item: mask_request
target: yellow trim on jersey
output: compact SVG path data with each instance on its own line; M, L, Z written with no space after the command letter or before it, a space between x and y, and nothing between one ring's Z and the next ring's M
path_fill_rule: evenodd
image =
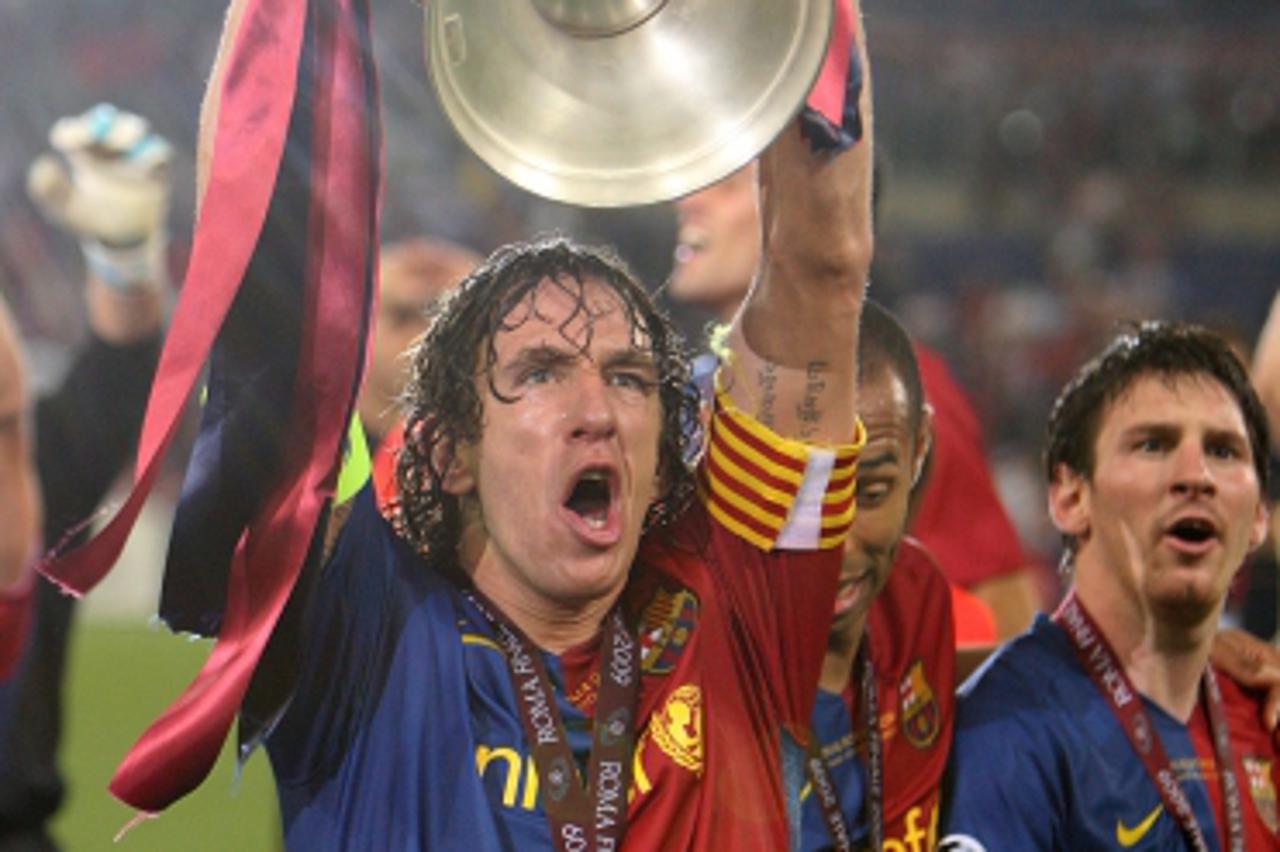
M357 412L353 408L335 491L334 504L343 504L356 495L372 475L372 461L365 433Z
M832 472L833 479L855 465L866 442L866 431L860 417L856 418L852 439L848 442L810 442L783 436L737 406L724 388L721 379L722 366L715 374L715 404L712 415L712 430L715 430L717 416L728 416L739 426L775 451L801 461L807 460L810 450L815 447L827 450L833 453L835 461ZM745 454L750 454L753 459L758 458L756 451L740 446L740 439L730 434L725 436L730 444ZM782 468L778 475L784 475L789 479L795 476L794 471ZM761 464L777 467L776 463L761 458Z
M832 549L843 545L849 535L851 530L853 513L850 513L850 519L848 525L829 535L820 536L818 549Z
M803 472L797 471L768 458L749 446L730 430L713 421L714 438L711 443L710 451L719 453L719 458L736 468L741 469L735 462L728 461L726 454L720 447L726 447L772 476L798 487L803 478ZM807 451L791 452L785 449L778 451L803 464L807 457ZM746 416L738 412L725 414L738 422L739 428L747 428ZM765 443L768 439L761 434L760 440Z
M501 652L502 648L494 641L490 638L481 634L469 633L463 633L459 635L463 644L489 648Z

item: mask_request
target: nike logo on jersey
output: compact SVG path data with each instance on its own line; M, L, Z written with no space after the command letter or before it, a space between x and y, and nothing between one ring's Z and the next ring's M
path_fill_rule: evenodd
M1157 804L1155 808L1140 822L1132 828L1127 827L1118 818L1116 825L1116 838L1121 847L1130 848L1142 840L1158 819L1163 809L1163 805Z

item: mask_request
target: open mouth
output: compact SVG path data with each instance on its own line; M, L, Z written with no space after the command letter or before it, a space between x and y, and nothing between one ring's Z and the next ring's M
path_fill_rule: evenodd
M833 610L837 616L852 610L861 598L870 582L870 577L866 573L855 576L842 577L837 588L837 592Z
M1194 547L1200 546L1217 538L1218 534L1217 528L1213 522L1204 518L1195 517L1181 519L1173 523L1167 530L1167 534L1182 544Z
M606 469L593 468L584 471L576 481L563 505L570 511L581 519L590 530L603 530L608 526L613 499L613 475Z

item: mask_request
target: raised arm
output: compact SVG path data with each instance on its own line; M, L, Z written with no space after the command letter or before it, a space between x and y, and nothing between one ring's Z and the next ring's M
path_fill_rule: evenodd
M79 240L86 263L86 299L91 330L101 341L114 346L127 346L155 337L163 322L167 290L167 217L170 183L171 145L151 130L147 119L104 103L77 115L59 119L50 130L51 151L35 159L28 173L28 192L45 217Z
M46 506L45 544L59 546L67 533L95 510L134 448L158 354L168 296L166 254L171 148L167 141L152 131L145 117L101 103L81 114L60 118L49 131L50 150L34 160L28 173L28 189L33 201L47 219L78 241L85 261L85 303L92 336L77 347L71 367L58 388L38 401L34 423L38 435L36 463Z
M863 131L860 141L838 154L812 153L796 121L760 157L758 171L763 253L753 285L731 328L728 341L733 361L724 383L734 403L782 435L817 442L849 442L853 437L856 408L856 359L859 320L873 246L870 205L872 138L871 84L858 0L837 0L852 6L857 54L863 72L859 106Z

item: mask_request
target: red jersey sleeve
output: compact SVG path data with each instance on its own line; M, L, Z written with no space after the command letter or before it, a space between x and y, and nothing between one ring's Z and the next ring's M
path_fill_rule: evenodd
M784 438L736 407L725 393L718 393L710 427L707 452L699 469L700 495L708 513L720 529L711 532L717 556L707 563L726 598L745 649L754 655L774 706L783 709L783 722L797 732L807 727L832 610L840 555L854 517L857 457L866 439L859 421L851 444L817 445Z

